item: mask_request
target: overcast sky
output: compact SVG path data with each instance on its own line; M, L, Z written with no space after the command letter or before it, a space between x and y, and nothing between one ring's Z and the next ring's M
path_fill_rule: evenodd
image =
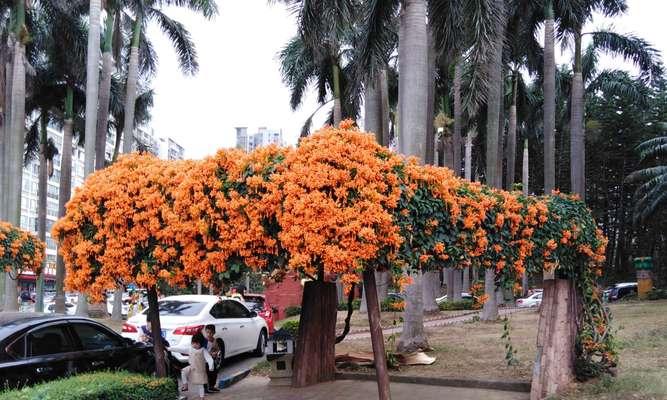
M158 71L153 83L156 94L151 125L157 136L170 136L185 147L187 158L199 158L212 154L219 148L235 146L235 126L247 126L252 133L261 125L282 130L287 143L295 143L304 120L317 108L314 92L309 93L301 107L293 113L289 106L289 91L282 83L276 54L296 32L295 18L281 5L269 5L267 0L218 0L220 15L211 22L182 10L167 10L168 14L186 25L191 33L199 54L200 72L192 78L180 74L175 54L168 39L154 26L148 30L159 57ZM612 21L598 17L589 28L612 25L617 32L632 32L646 39L664 54L667 53L667 38L664 17L667 12L667 3L663 0L628 0L629 13ZM619 67L623 63L603 58L604 67ZM569 62L569 53L556 58L558 62ZM325 112L321 112L314 126L321 126Z

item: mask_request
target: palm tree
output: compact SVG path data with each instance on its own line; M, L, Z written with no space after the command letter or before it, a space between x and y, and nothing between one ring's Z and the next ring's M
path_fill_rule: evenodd
M555 91L555 81L556 77L554 15L553 0L547 0L545 4L544 15L545 19L544 30L544 60L543 79L544 107L543 115L544 159L544 193L549 194L555 189L555 106L556 102Z
M175 6L187 8L202 15L208 19L218 14L217 6L215 0L126 0L127 6L135 16L132 31L132 36L126 87L125 108L125 123L123 128L124 136L123 152L128 153L132 151L133 140L135 103L137 94L137 86L139 74L139 56L141 39L148 22L155 21L172 42L178 55L181 69L185 74L194 75L198 70L198 65L195 47L186 28L179 22L169 17L160 8L164 6Z
M637 148L640 155L640 161L646 163L653 161L653 165L637 170L627 177L628 182L639 182L642 184L636 189L634 197L635 201L634 216L635 222L639 223L643 223L656 214L667 205L667 165L665 161L667 158L667 136L661 136L646 141L640 144Z
M89 0L89 24L87 49L86 72L86 102L85 125L85 147L84 176L86 176L95 170L95 156L96 128L98 108L99 78L100 38L100 24L101 0Z

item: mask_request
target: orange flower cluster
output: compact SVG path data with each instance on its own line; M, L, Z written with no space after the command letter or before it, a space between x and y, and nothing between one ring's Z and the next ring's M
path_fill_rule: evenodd
M30 270L37 274L40 273L45 252L45 244L34 235L14 226L8 222L0 221L0 271L12 273L14 275L18 275L26 270Z

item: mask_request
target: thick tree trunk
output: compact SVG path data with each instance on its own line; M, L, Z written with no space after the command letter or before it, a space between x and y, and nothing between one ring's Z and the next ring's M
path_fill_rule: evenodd
M509 110L509 117L507 138L506 155L507 162L506 188L507 190L511 190L515 181L516 150L517 111L517 90L518 72L514 72L513 77L512 103Z
M341 100L340 77L340 69L338 65L334 64L332 73L333 77L333 91L334 101L333 118L334 126L338 127L338 126L342 120L342 107Z
M364 127L365 131L374 134L377 142L381 145L384 145L383 140L383 133L381 119L381 98L380 87L378 84L378 79L369 79L365 86L364 97Z
M381 124L383 132L382 143L383 146L389 147L391 141L390 126L390 112L388 82L388 73L386 67L380 71L379 78L380 93L381 119Z
M446 289L447 301L452 301L454 298L454 275L453 268L445 268L444 271L444 276L446 284Z
M488 63L488 72L489 86L487 96L486 156L486 168L485 175L487 185L498 188L500 187L498 180L499 175L498 170L499 139L500 135L499 129L500 111L502 100L502 95L501 91L502 83L501 79L502 73L502 59L504 35L504 20L498 30L498 35L492 49L492 56ZM499 6L504 10L504 5L502 0L496 0Z
M462 271L463 278L462 283L462 287L461 291L467 293L469 293L470 289L470 267L464 267Z
M453 268L453 273L452 271L453 279L453 300L456 301L461 301L462 299L462 294L461 296L462 288L462 270L457 268Z
M128 69L128 74L126 86L125 113L125 117L123 131L123 153L129 153L133 151L134 133L134 123L135 107L137 91L138 69L138 55L139 39L142 26L141 16L137 16L133 30L133 42L131 48Z
M66 117L63 129L63 143L61 151L60 181L59 194L59 218L64 217L66 212L65 205L69 201L71 194L72 151L72 135L73 126L72 113L73 91L69 87L67 91L66 108ZM63 257L58 253L56 263L56 284L55 309L56 313L65 313L65 302L64 281L66 272ZM78 303L82 301L80 295Z
M372 270L367 269L363 272L364 292L370 293L367 298L369 313L369 322L371 334L371 341L373 350L378 388L378 398L382 400L388 400L391 398L390 391L389 377L387 369L386 352L385 353L384 340L380 319L379 302L375 295L378 289L375 286L377 277Z
M5 219L15 226L20 226L22 182L24 144L25 136L25 47L18 39L14 45L11 97L11 123L6 145L9 154L5 185L7 194L5 206L6 210ZM4 311L18 311L18 299L17 281L11 278L8 273L5 279L5 296Z
M531 387L531 400L539 400L555 394L564 389L574 381L574 353L576 330L576 317L578 310L575 288L571 280L563 279L544 280L544 290L539 319L537 341L537 352Z
M585 202L585 144L584 121L584 94L581 59L581 33L579 29L575 33L575 57L574 70L571 92L572 99L571 106L571 113L570 130L571 134L570 145L570 156L571 164L570 168L571 186L572 193L578 194Z
M425 122L427 117L429 80L428 75L428 46L426 16L426 0L405 0L401 11L399 35L399 69L401 73L399 77L399 150L402 154L417 157L425 163L426 143L426 137Z
M463 71L461 58L459 58L455 65L455 69L453 85L454 117L454 123L452 139L453 153L453 169L456 176L461 176L461 149L462 145L461 142L462 114L463 114L461 98L461 84Z
M549 0L545 8L545 30L544 65L543 69L544 75L543 87L544 99L543 121L544 131L544 194L550 194L555 187L555 48L553 5Z
M402 352L412 352L429 347L426 335L424 331L423 318L422 277L421 272L417 272L411 275L414 282L406 287L406 296L403 329L397 345L397 351Z
M503 188L503 180L504 176L503 171L505 150L504 152L505 138L505 106L504 102L505 98L504 92L505 80L504 71L502 67L501 68L500 79L501 85L499 93L500 93L498 127L498 145L497 168L496 172L497 174L497 188Z
M9 108L11 92L11 85L9 81L11 78L11 65L9 62L9 46L6 46L5 43L0 43L0 188L5 188L6 170L6 148L8 143L7 134L10 116ZM0 220L5 220L5 203L6 189L0 192ZM4 287L4 280L0 286L0 299L3 299ZM0 276L4 276L1 272Z
M124 291L123 287L124 286L120 285L114 290L113 305L111 319L115 321L122 321L122 298Z
M108 129L107 130L109 112L110 94L112 72L114 67L114 62L111 52L105 52L103 56L102 77L101 75L99 94L99 107L97 123L95 158L95 167L97 170L104 168L106 159L106 140Z
M100 38L100 22L101 0L90 0L89 5L89 30L87 48L86 87L85 133L85 143L84 176L86 176L95 170L95 155L96 129L98 106L99 80Z
M337 304L335 284L330 282L316 281L310 281L305 284L303 293L301 315L295 355L292 383L293 387L303 387L322 382L334 380L335 372L335 333Z
M440 271L427 271L423 273L422 280L423 313L428 314L437 313L439 309L436 298L440 296Z
M427 37L428 43L428 61L427 88L428 92L427 101L427 114L425 120L426 143L425 154L425 164L434 164L435 160L435 133L434 120L435 82L435 66L436 60L435 49L433 44L432 33L429 26Z
M46 243L46 220L48 175L46 155L47 137L47 118L45 110L40 117L40 141L39 164L38 189L38 237L42 242ZM46 256L42 264L42 272L37 276L36 289L36 297L35 312L43 312L44 300L43 302L44 288L44 278L43 274L46 266Z
M485 285L485 295L487 295L487 299L483 306L483 308L480 317L481 321L494 321L498 319L498 312L496 290L495 277L494 268L487 268L485 271L485 277L484 281Z
M524 141L523 153L522 168L522 189L523 195L527 196L529 193L529 162L528 141L526 138ZM527 270L522 277L522 292L524 298L528 295L528 287L529 283Z
M155 286L151 286L148 290L147 296L148 298L148 318L151 324L151 332L154 345L155 365L156 369L155 372L158 377L167 377L167 368L165 358L165 349L163 339L161 333L161 327L160 318L158 310L159 307L157 290Z

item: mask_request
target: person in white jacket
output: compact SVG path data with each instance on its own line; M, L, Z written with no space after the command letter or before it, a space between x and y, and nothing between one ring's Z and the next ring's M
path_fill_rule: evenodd
M214 370L214 363L211 355L202 345L205 339L200 332L192 336L191 347L189 353L189 365L181 371L182 391L187 391L191 388L198 395L200 399L204 399L205 392L204 385L208 383L208 379L207 370Z

